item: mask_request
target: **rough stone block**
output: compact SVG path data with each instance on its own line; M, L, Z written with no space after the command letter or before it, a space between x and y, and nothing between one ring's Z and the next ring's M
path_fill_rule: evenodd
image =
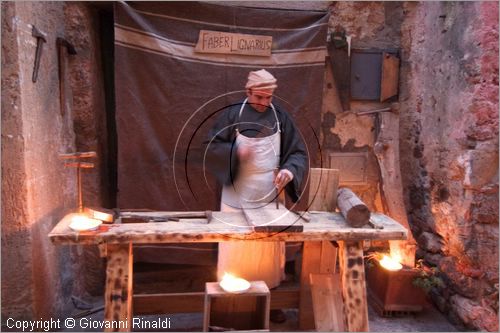
M474 328L478 330L496 332L499 330L498 319L498 314L494 312L491 308L482 306L470 299L457 295L453 295L450 299L451 307L463 322L466 325L470 328Z
M456 260L452 257L444 257L440 262L439 270L446 275L444 277L447 283L454 291L459 294L470 298L474 298L478 296L479 291L477 287L477 280L470 277L466 276L459 271L456 264Z
M474 223L498 224L499 220L499 214L498 193L489 194L483 193L477 193L474 197L474 201L471 206L471 218Z
M419 245L424 249L432 253L437 253L442 250L441 249L442 246L440 237L432 233L426 232L424 232L419 236L418 241Z

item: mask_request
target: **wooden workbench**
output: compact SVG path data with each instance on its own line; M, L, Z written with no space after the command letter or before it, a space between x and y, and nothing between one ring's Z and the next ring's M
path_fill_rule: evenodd
M326 240L335 241L339 244L339 263L344 303L346 330L351 331L368 331L368 319L363 254L363 240L399 240L407 238L407 230L398 223L385 215L373 213L371 219L375 224L382 225L383 229L375 229L371 227L355 228L349 227L340 213L311 212L311 221L306 223L299 219L294 223L303 225L303 232L254 233L248 225L242 213L213 212L213 218L209 224L205 218L181 219L177 222L121 223L119 218L114 224L103 224L96 231L75 232L69 228L72 214L65 216L50 233L49 237L54 244L68 245L87 244L98 244L102 255L107 258L105 302L105 320L118 320L129 321L128 329L121 330L131 330L133 287L133 269L132 248L136 244L242 241L248 240L271 241L304 241L304 249L301 276L301 287L299 301L299 324L301 329L310 329L310 322L314 323L310 297L309 273L320 273L322 268L336 261L321 243ZM161 216L172 212L148 212L141 214ZM141 215L135 211L133 215Z

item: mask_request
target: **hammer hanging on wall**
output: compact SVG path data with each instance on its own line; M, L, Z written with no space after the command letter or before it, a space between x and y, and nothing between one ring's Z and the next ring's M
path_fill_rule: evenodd
M40 62L42 52L43 48L43 43L46 43L46 34L39 31L33 24L32 29L32 36L36 38L37 38L37 44L35 58L34 67L32 77L32 82L36 82L37 80L38 73Z

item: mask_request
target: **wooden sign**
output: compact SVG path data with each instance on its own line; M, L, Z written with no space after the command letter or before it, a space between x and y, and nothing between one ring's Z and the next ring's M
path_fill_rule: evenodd
M204 53L233 54L256 56L271 56L272 42L272 36L240 34L216 31L200 30L198 42L195 48L195 52Z

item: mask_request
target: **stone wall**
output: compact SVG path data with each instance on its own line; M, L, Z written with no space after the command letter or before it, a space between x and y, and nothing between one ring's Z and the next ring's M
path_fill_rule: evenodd
M498 332L498 93L498 2L425 2L420 3L406 3L404 7L405 17L401 30L402 63L401 70L401 169L406 171L403 175L405 202L413 232L420 245L419 255L429 265L437 266L442 272L447 288L434 289L431 295L438 307L457 322L463 322L470 328Z
M73 278L68 249L53 246L47 236L52 227L76 204L76 180L74 170L65 169L58 155L75 149L71 114L61 115L59 101L58 61L56 47L56 38L64 33L64 21L63 4L55 2L2 2L2 318L29 319L61 315L67 311ZM32 76L36 45L36 40L32 35L32 24L47 35L41 59L37 83L32 83Z
M79 53L69 59L69 80L73 97L73 122L75 134L76 151L95 151L99 157L93 160L96 168L82 171L82 189L85 206L112 208L109 190L108 155L106 121L105 96L101 56L100 23L98 9L87 5L81 2L66 2L64 7L66 36ZM105 268L103 260L100 256L97 246L86 246L78 249L81 263L78 267L78 275L82 277L83 282L82 289L77 292L80 294L102 295L104 291Z
M420 248L416 256L425 260L424 264L439 267L447 288L432 290L433 302L456 323L483 330L498 330L498 4L491 2L460 3L456 2L423 3L415 2L336 2L331 5L330 29L340 24L352 38L352 48L399 48L401 60L400 75L400 156L406 209L409 217L413 235L417 238ZM382 108L384 103L351 101L349 110L342 110L331 73L327 68L322 125L323 149L342 152L366 151L373 157L374 117L356 117L355 111ZM368 187L351 186L371 208L382 210L378 197L379 177L376 163L369 164Z
M72 309L71 295L102 294L104 281L103 261L98 255L96 249L87 250L82 247L53 246L46 235L66 213L77 210L76 170L65 168L58 154L92 150L97 151L96 169L83 170L84 204L95 206L105 206L110 203L107 191L107 142L102 69L99 50L99 13L84 2L2 2L2 317L20 319L59 317L67 316ZM62 37L75 46L78 55L68 55L68 72L65 79L60 80L58 52L56 37ZM33 84L32 75L37 40L32 35L32 24L46 34L37 81ZM67 82L66 101L60 102L60 81Z

